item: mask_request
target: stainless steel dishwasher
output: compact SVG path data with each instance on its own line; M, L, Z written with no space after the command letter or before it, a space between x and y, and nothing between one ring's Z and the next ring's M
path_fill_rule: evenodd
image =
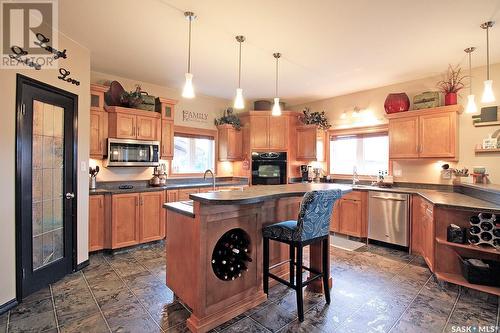
M371 239L407 247L409 246L409 195L397 193L387 192L369 191L369 201L368 238Z

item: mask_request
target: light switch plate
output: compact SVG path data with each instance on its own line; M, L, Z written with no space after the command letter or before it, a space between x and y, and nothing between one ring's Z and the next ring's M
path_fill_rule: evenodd
M88 171L87 169L87 165L86 161L82 161L81 164L81 170L82 172L86 172Z

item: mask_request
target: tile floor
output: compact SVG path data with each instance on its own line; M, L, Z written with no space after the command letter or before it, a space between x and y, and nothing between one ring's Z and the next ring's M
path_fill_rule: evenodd
M398 251L371 245L354 252L332 248L331 270L334 280L331 305L327 306L322 295L305 292L305 322L299 323L297 318L294 292L281 286L272 287L268 300L263 304L213 330L219 332L455 332L459 326L498 326L499 314L499 298L435 281L420 258ZM0 316L0 333L9 332L187 332L185 322L190 313L174 298L173 292L165 286L165 259L163 243L152 245L113 255L103 254L92 255L90 266L30 296L19 306Z

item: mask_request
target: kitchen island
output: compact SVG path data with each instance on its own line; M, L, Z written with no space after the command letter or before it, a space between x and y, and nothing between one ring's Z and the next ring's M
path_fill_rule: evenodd
M189 329L194 332L205 332L233 318L265 301L267 297L263 292L262 281L262 227L269 224L297 218L302 197L307 192L315 190L340 189L343 194L350 192L352 186L337 184L291 184L289 185L256 186L240 191L214 192L189 195L193 202L166 203L168 239L166 243L167 276L166 280L167 286L193 311L187 323ZM244 264L235 265L235 273L227 276L218 269L223 246L229 247L247 259ZM289 259L289 250L287 245L271 242L270 251L270 266ZM309 267L321 271L321 245L310 245ZM272 270L275 275L288 279L288 265L283 265ZM307 287L318 292L322 291L321 281L315 281ZM236 249L227 243L234 238L241 246Z

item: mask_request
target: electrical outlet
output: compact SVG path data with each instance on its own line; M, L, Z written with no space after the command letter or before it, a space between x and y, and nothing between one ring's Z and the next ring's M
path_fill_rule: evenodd
M84 172L88 172L87 165L86 161L82 161L81 164L81 171Z
M393 172L395 177L401 177L402 175L402 170L400 169L394 169Z

